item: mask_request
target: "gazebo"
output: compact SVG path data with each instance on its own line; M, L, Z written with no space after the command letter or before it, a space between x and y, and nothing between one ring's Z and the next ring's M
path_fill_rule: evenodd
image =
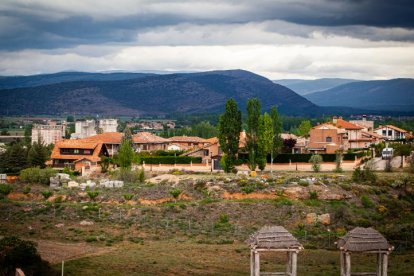
M341 251L340 255L341 267L341 276L362 275L366 275L387 276L388 262L388 256L394 248L388 242L379 232L372 228L367 228L357 227L349 232L344 236L340 238L336 243L337 247ZM376 272L369 272L351 273L351 253L354 252L377 254L377 267Z
M250 276L271 275L284 275L297 276L297 255L303 247L292 234L287 231L283 226L265 226L255 233L246 241L250 246L251 251L250 264ZM266 272L260 273L260 252L266 252L264 251L282 252L286 252L287 254L286 272Z

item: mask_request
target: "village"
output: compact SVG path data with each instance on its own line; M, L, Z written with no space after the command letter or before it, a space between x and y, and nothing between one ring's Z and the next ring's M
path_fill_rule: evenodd
M220 144L220 137L175 136L163 137L156 134L166 128L174 129L175 124L138 123L139 129L130 132L137 124L127 124L123 132L119 132L117 119L91 119L75 121L73 133L67 139L66 122L47 121L43 124L34 124L31 131L31 148L50 148L50 154L38 166L20 170L18 174L2 174L0 178L3 210L1 217L4 222L0 229L6 235L12 231L35 240L41 256L51 264L51 269L70 275L86 273L78 262L87 257L95 272L113 276L114 270L103 271L100 267L106 256L111 256L126 267L133 273L135 267L121 259L138 250L144 259L155 259L138 262L135 268L151 275L169 275L179 269L191 274L198 272L194 265L213 274L250 275L302 275L307 271L312 275L354 275L355 271L376 271L374 275L400 274L407 267L392 265L413 254L409 250L414 245L410 199L414 182L410 172L414 166L411 149L412 133L392 125L380 125L375 128L374 123L364 116L359 120L348 120L335 116L325 122L310 126L304 136L287 133L272 134L264 166L258 161L253 170L249 158L249 144L251 125L237 133L237 148L238 156L230 173L226 173L226 152ZM213 252L219 250L229 255L232 262L240 262L245 265L222 264ZM162 247L180 251L173 262L169 256L154 258L154 251L162 255ZM188 249L194 257L201 251L219 267L211 266L186 254ZM324 255L325 260L315 267L309 261L315 253ZM407 253L394 255L394 251ZM180 238L184 243L177 247ZM361 252L371 253L361 257ZM97 254L96 260L90 254ZM372 252L376 257L373 263Z

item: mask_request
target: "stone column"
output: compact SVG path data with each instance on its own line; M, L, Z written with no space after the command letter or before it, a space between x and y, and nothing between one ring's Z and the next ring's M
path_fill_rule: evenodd
M297 251L293 252L292 253L292 270L291 274L292 276L296 276L297 274Z
M254 266L254 276L260 276L260 259L259 252L257 251L253 252L255 253L254 259L255 257Z
M378 253L377 256L377 266L376 273L377 271L377 276L382 276L382 253Z
M382 270L383 274L382 272L382 276L387 276L388 274L388 253L384 253L386 254L383 254L383 258L382 265L383 269Z
M292 252L288 251L287 254L286 270L286 275L290 275L290 274L292 270Z
M349 252L346 252L345 255L345 276L351 276L351 257Z

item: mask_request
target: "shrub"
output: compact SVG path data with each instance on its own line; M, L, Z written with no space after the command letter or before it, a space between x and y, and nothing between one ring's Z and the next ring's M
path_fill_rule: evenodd
M31 187L29 186L25 186L23 189L23 194L24 194L26 195L30 193L31 189Z
M309 186L309 182L305 180L301 179L302 180L299 180L298 184L301 186L305 187Z
M184 164L197 163L201 163L203 158L199 157L181 156L150 156L148 157L141 157L141 163L145 161L145 164Z
M376 182L377 178L374 172L367 166L362 170L359 167L355 169L352 175L352 180L356 182L363 182L368 181L372 183L373 184Z
M12 186L7 184L0 184L0 194L7 195L13 190Z
M48 185L50 181L50 177L56 175L56 171L51 168L40 169L39 167L35 167L33 168L29 168L25 169L20 172L20 178L23 182L30 183L40 183L46 185Z
M172 190L171 189L170 193L176 200L182 192L180 189L177 188Z
M335 165L335 169L333 171L337 173L342 173L343 171L342 166L341 168L342 158L342 154L343 153L339 152L336 154Z
M115 173L114 176L116 179L121 180L127 183L132 183L143 182L142 180L141 182L142 176L142 170L137 170L133 171L128 168L120 168L120 170ZM144 174L144 178L145 180L145 176Z
M279 197L281 198L276 199L276 204L279 205L289 206L293 205L293 202L287 198L283 197Z
M367 195L363 195L362 197L361 195L361 201L362 205L366 208L370 208L374 206L374 204L371 200Z
M309 198L312 200L316 200L318 199L318 195L317 191L309 191Z
M312 168L314 172L319 172L321 168L320 163L323 162L323 159L321 155L315 154L317 155L312 155L310 159L309 158L309 163L313 164L312 165Z
M123 195L124 199L130 201L128 200L133 200L131 199L135 196L132 194L125 194Z
M255 183L250 183L241 188L241 191L247 194L254 192L257 188L257 184Z
M42 191L41 193L45 199L47 199L53 195L53 192L48 190L46 191Z
M142 170L139 170L138 176L139 182L143 183L145 180L145 173L144 169L140 169Z
M95 199L99 194L99 192L97 191L88 191L87 193L89 197L91 200L95 200Z
M26 275L56 275L56 272L51 269L48 263L41 260L41 258L37 251L35 242L29 241L25 241L20 239L16 237L5 237L0 240L0 275L15 275L16 268L21 268Z

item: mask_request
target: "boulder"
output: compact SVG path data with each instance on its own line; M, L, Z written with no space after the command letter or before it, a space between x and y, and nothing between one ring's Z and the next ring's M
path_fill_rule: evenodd
M308 193L306 193L304 192L304 188L300 186L293 186L285 188L283 192L286 197L290 199L302 199L306 197Z
M315 213L308 213L306 216L306 224L314 224L317 220L317 214Z
M330 220L330 214L328 213L320 215L319 215L317 219L319 223L323 224L324 225L330 225L331 221Z
M68 184L68 188L75 188L79 187L79 183L75 181L69 181Z
M164 175L159 175L155 177L149 179L148 181L149 183L158 184L165 181L173 184L178 184L179 180L179 179L177 176L169 174L162 174Z
M80 225L85 226L90 226L95 224L91 221L84 220L80 222Z
M56 228L60 228L64 227L64 224L62 223L57 224L55 226Z

